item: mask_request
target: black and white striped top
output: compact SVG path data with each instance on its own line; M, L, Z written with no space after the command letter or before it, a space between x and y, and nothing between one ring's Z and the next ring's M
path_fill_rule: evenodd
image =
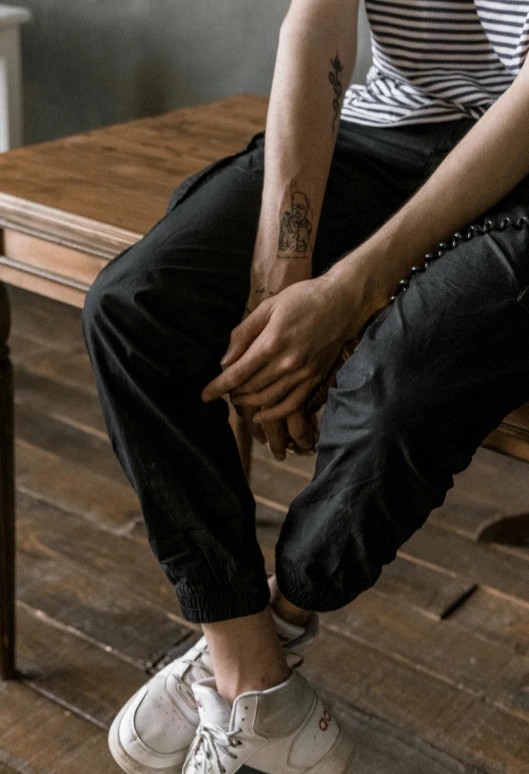
M373 61L366 78L366 84L353 84L345 91L341 119L374 126L397 125L443 121L466 117L479 118L508 87L519 72L529 48L529 0L366 0L366 10L369 23Z

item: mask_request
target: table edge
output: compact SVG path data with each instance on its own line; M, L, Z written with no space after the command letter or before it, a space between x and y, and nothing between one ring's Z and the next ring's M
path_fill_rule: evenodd
M131 231L109 224L87 218L61 209L55 208L8 194L0 192L0 228L10 228L44 240L110 260L120 252L141 239L143 234Z

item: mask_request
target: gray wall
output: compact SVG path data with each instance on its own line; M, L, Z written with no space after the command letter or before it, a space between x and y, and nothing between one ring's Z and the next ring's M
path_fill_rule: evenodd
M23 26L22 41L25 105L25 143L31 143L51 139L127 120L240 93L269 94L280 26L289 6L289 0L22 0L8 4L26 6L33 12L33 23ZM369 45L363 8L359 59L353 80L362 82L369 63Z

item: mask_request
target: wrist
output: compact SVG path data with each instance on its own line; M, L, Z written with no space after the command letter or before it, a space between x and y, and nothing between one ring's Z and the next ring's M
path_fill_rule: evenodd
M283 289L296 282L312 278L312 270L311 261L287 261L271 259L265 263L261 263L256 262L252 264L250 275L252 290L254 291L260 286L264 287L267 291L278 292Z
M345 296L346 301L354 311L354 316L360 327L373 315L389 304L393 290L386 287L384 279L384 272L373 258L362 252L355 250L344 257L332 266L324 275L336 286L337 291Z
M354 304L359 305L366 320L387 306L398 287L400 281L408 276L413 266L419 262L431 244L431 238L421 234L417 224L411 225L406 219L406 208L404 208L365 241L331 267L327 273L344 286Z

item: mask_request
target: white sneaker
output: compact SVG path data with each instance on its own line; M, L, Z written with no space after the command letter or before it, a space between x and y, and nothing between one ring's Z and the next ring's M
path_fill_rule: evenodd
M200 723L183 768L183 774L347 774L354 754L353 741L340 728L309 684L298 672L292 672L287 681L269 690L246 692L237 697L232 707L215 689L215 679L211 678L195 683L193 688L200 714Z
M118 765L128 774L181 774L182 766L200 720L194 695L191 687L195 682L213 676L213 667L206 641L203 636L189 651L163 668L133 695L116 716L111 726L108 738L110 750ZM280 640L287 653L287 660L290 667L298 667L302 661L301 655L310 645L318 633L319 623L317 614L313 614L305 627L293 626L273 614Z

